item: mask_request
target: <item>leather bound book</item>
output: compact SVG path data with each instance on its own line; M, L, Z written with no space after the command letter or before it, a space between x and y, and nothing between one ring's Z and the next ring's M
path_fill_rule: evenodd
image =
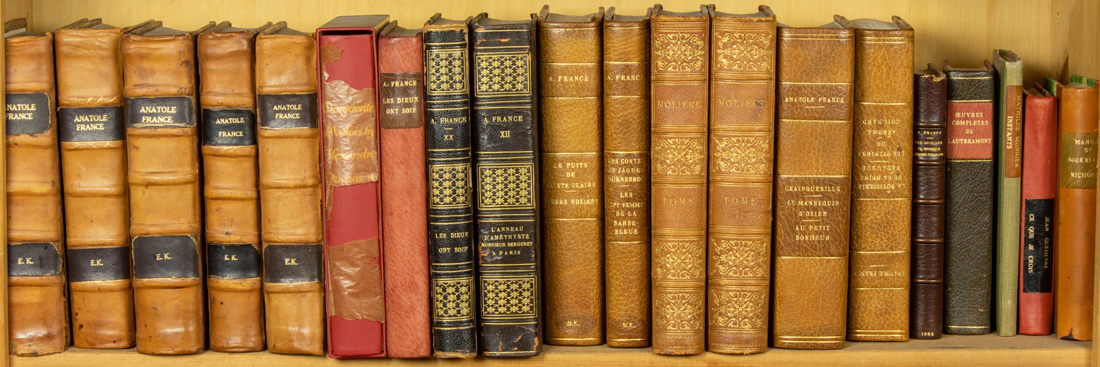
M651 162L652 217L652 255L653 353L668 355L694 355L704 352L706 313L706 264L708 121L708 90L710 19L710 9L704 5L700 11L677 13L664 10L658 3L654 8L651 24L651 81L652 151Z
M1056 333L1059 338L1070 340L1092 340L1094 318L1093 314L1095 233L1096 203L1096 160L1098 113L1098 90L1076 82L1067 85L1057 84L1059 129L1058 186L1055 220L1057 224L1055 230L1054 271L1057 275L1055 282L1055 323Z
M200 34L197 41L202 133L202 153L204 169L205 227L210 345L211 350L223 352L261 351L265 347L261 285L261 265L259 231L259 194L257 180L257 158L254 77L254 37L257 29L226 28L219 31Z
M1054 267L1053 261L1057 183L1057 145L1058 140L1057 99L1036 83L1036 87L1025 90L1023 123L1025 127L1022 144L1024 165L1021 176L1020 230L1018 284L1019 309L1018 313L1019 333L1027 335L1047 335L1051 333L1054 297L1053 289Z
M772 224L772 188L774 155L776 15L766 6L760 6L758 13L739 15L712 11L709 121L708 286L707 351L729 354L749 354L766 352L768 344L768 309L769 303Z
M475 323L474 263L473 184L471 170L471 135L468 43L470 18L459 20L441 19L437 13L424 25L425 107L427 164L429 192L428 223L432 300L432 346L435 356L441 358L471 358L477 355L477 331Z
M377 71L377 35L388 22L387 15L338 17L317 29L318 60L320 88L320 128L323 138L321 143L326 245L324 254L328 315L329 356L334 358L349 357L386 357L383 255L379 156L379 79Z
M421 358L431 356L430 296L428 284L428 257L427 190L424 123L424 68L422 30L400 28L393 21L382 30L378 43L380 83L380 141L381 175L385 178L381 187L383 238L387 274L385 286L387 317L387 355L396 358Z
M775 178L774 288L772 298L772 334L775 347L793 349L841 349L844 345L847 310L850 201L852 153L853 90L855 63L855 30L833 22L820 27L797 28L780 25L778 29L778 78Z
M132 348L135 344L134 294L132 286L129 201L127 177L126 131L123 116L123 81L121 43L122 35L136 28L118 28L100 24L89 28L66 28L57 30L55 43L59 128L64 198L68 270L74 346L81 348ZM159 21L136 26L158 26Z
M996 273L994 277L996 283L994 308L996 323L994 327L1000 336L1015 336L1017 331L1017 301L1018 293L1020 230L1021 180L1023 160L1022 138L1023 132L1023 62L1011 50L993 50L992 60L997 74L997 112L996 133L997 137L996 158L997 174L995 243L996 249Z
M476 183L478 275L480 338L478 343L484 355L490 357L524 357L539 355L542 349L541 298L540 208L538 142L538 116L535 104L537 91L535 41L536 19L510 21L487 18L484 13L471 20L471 86L473 90L474 158Z
M911 209L912 194L913 102L913 28L904 20L896 16L889 22L872 19L847 20L837 15L838 20L856 28L855 94L854 101L850 257L847 339L857 341L908 341L909 308L911 217L905 214Z
M947 81L948 118L946 147L945 248L943 333L950 334L974 335L990 333L991 281L992 274L994 174L993 123L995 94L992 65L986 60L984 67L968 69L945 66Z
M318 127L316 47L313 35L286 28L286 22L279 22L257 34L255 42L255 65L257 116L257 136L260 200L264 306L267 348L271 353L323 355L325 331L323 270L321 259L323 241L320 160L320 138Z
M123 36L122 45L127 150L134 294L138 352L148 354L189 354L201 352L205 348L206 330L205 313L206 307L203 283L202 206L199 179L199 140L196 103L195 35L215 27L212 23L192 33L161 27L132 32Z
M602 122L602 33L603 7L596 13L580 16L572 16L550 13L548 4L538 14L539 90L540 151L542 177L544 274L546 311L545 320L545 342L556 345L598 345L603 343L604 328L603 309L603 277Z
M946 163L945 152L947 113L947 88L946 75L930 63L926 70L917 70L914 76L913 122L914 126L912 204L911 284L909 324L910 339L939 339L942 333L943 295L945 188Z
M52 33L34 33L22 32L5 38L7 166L7 268L9 348L13 355L32 356L61 353L68 344L69 334L64 253L65 248L63 229L58 149L58 131L55 111L54 38Z
M647 347L650 343L650 182L649 128L650 124L649 69L650 10L643 16L625 16L616 14L613 6L605 14L603 24L603 108L604 130L603 140L604 156L604 245L606 341L609 347Z

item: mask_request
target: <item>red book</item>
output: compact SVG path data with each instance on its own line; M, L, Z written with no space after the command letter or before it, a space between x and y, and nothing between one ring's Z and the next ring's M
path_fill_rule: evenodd
M424 123L423 46L421 30L397 27L397 22L392 22L382 30L379 40L380 104L382 195L382 219L386 274L385 283L386 329L387 355L397 358L422 358L431 356L431 335L428 245L426 160Z
M1057 182L1057 155L1058 138L1056 98L1039 85L1026 91L1024 125L1022 183L1021 194L1021 231L1019 297L1019 333L1027 335L1047 335L1051 333L1053 306L1053 259Z
M377 32L388 23L388 15L338 17L317 29L318 58L320 89L319 128L323 135L321 146L323 156L322 177L324 206L325 254L329 355L334 358L355 357L385 357L384 259L380 215L380 175L378 126L379 112L376 43Z

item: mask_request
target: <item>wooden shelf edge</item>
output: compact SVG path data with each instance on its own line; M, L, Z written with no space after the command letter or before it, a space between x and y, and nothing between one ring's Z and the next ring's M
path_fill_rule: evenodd
M962 365L971 366L1035 365L1083 366L1089 363L1091 343L1060 340L1053 336L1024 336L1002 337L992 334L981 336L947 336L939 340L916 340L904 343L870 343L848 342L845 349L829 351L804 351L771 349L766 353L747 356L735 356L710 353L687 357L660 356L652 354L649 348L619 349L604 346L588 347L546 346L542 356L524 359L479 358L468 360L423 359L419 360L373 359L339 360L320 357L280 355L265 352L247 353L221 353L208 351L197 355L177 356L154 356L138 354L133 350L89 350L72 348L61 354L36 357L10 357L11 365L15 367L106 366L114 367L145 366L184 367L206 367L260 366L264 367L382 365L453 365L503 366L521 363L525 366L575 366L598 365L602 367L631 366L701 366L724 365L767 366L834 366L838 365L877 366L881 365L900 366Z

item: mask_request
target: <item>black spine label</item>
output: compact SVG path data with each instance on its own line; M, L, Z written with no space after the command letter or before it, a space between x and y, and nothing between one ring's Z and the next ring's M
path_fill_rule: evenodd
M104 107L64 107L58 109L59 129L59 137L62 142L116 141L125 140L125 127L122 121L123 106L106 106Z
M264 266L264 283L307 283L320 281L322 271L322 245L268 245L264 250L263 256Z
M258 95L258 104L259 124L261 128L278 129L300 129L317 128L318 124L317 103L317 93L309 94Z
M203 109L203 146L245 146L256 145L255 122L255 115L251 110L239 109Z
M192 97L149 97L147 98L127 98L125 102L126 106L126 128L185 128L194 127L196 123L195 114L195 104Z
M6 135L31 134L43 134L51 128L51 108L50 97L44 93L6 93Z
M8 262L9 276L51 276L60 274L62 261L61 256L57 249L53 244L44 242L36 242L32 243L8 243Z
M200 271L198 259L198 250L196 242L192 237L184 235L174 235L170 236L140 236L134 238L133 245L134 279L159 278L200 278Z
M67 267L70 282L101 281L123 280L130 279L131 274L130 267L130 249L127 245L123 247L67 249L66 254Z
M1052 293L1052 281L1053 275L1052 258L1055 199L1026 199L1024 211L1024 239L1023 264L1023 292L1028 293Z
M260 253L252 244L231 244L209 243L207 247L208 253L208 276L212 278L235 279L259 278L260 274Z

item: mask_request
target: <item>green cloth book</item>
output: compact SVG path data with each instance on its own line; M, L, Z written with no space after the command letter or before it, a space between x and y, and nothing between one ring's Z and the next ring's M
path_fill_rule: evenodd
M996 240L995 301L995 328L1000 336L1014 336L1017 332L1017 300L1019 269L1021 194L1023 111L1022 61L1012 52L1007 50L994 50L992 56L998 83L996 125L998 139L997 157L995 163L997 167L997 183L996 200L997 204L995 236Z

